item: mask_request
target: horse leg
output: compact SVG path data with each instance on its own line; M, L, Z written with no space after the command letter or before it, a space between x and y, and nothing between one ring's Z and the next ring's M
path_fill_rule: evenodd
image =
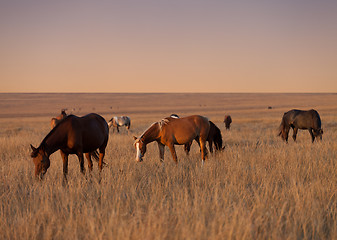
M164 160L165 145L159 142L158 143L159 153L160 157L160 161L163 162Z
M100 148L99 159L99 168L101 172L102 170L103 165L103 161L105 154L105 147L101 149Z
M288 127L287 126L284 130L284 139L286 142L287 144L288 142L288 136L290 128Z
M204 163L205 159L206 161L207 155L206 140L201 138L200 136L199 144L200 142L200 147L202 158L202 163Z
M117 131L119 134L119 127L117 125L116 129L117 127Z
M62 151L60 150L61 155L63 162L63 171L64 179L67 180L68 166L68 154L66 154Z
M177 157L174 145L172 144L168 145L168 146L171 152L173 159L176 163L177 164L178 163L177 158Z
M83 152L79 152L78 151L77 156L79 160L80 166L80 170L82 174L85 174L84 161Z
M85 153L86 159L87 157L88 165L89 172L91 172L93 168L93 164L91 158L91 153Z
M293 136L292 136L294 141L296 142L296 139L298 128L294 127L296 128L293 128Z
M184 146L184 150L187 156L188 155L189 155L191 144L192 146L192 141L190 142L185 144Z
M311 128L310 127L309 132L310 133L312 140L312 144L314 142L315 138L315 137L313 133Z

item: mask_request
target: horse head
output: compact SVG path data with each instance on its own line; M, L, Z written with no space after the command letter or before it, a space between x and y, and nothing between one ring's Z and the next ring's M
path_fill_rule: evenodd
M138 138L134 136L135 137L133 137L135 141L134 144L135 147L137 152L136 157L136 161L138 162L142 162L143 160L143 156L145 155L146 151L146 144L141 140L143 139L138 139Z
M113 122L113 118L111 118L108 122L108 127L110 128L112 126Z
M315 137L320 139L321 140L322 140L323 130L324 129L319 128L321 129L317 129L313 130L313 133Z
M49 158L46 153L41 147L37 148L36 148L31 145L30 144L32 151L31 156L35 165L35 177L39 177L41 180L43 177L50 165L50 161Z

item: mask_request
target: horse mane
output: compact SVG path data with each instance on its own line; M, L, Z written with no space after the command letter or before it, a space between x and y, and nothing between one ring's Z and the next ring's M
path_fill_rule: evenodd
M43 148L43 146L44 146L47 139L59 128L62 123L63 122L70 117L75 116L71 114L72 115L67 115L65 118L61 119L59 123L48 133L42 141L40 145L37 149Z
M169 118L166 118L162 119L162 120L158 122L160 129L165 125L169 123L170 121L170 119Z
M153 123L143 132L139 138L140 139L142 139L146 132L147 132L157 124L158 124L159 128L161 128L159 124L159 122L155 122Z

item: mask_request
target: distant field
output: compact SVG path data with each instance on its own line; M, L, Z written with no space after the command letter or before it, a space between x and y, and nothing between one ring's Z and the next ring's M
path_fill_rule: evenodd
M337 239L337 94L194 94L0 94L0 239ZM97 163L91 176L80 174L78 160L73 155L69 161L68 186L62 184L62 161L58 151L51 156L51 165L43 181L36 181L33 176L34 165L30 157L29 143L37 146L50 130L50 119L59 114L62 108L66 108L68 113L83 115L92 112L100 114L107 120L116 115L128 115L131 119L131 130L129 134L122 127L119 134L111 132L105 160L109 165L102 170L100 184ZM162 119L172 113L182 116L196 114L205 115L221 129L226 150L210 156L203 167L201 163L200 154L196 142L192 146L190 155L186 157L182 146L176 146L179 163L174 165L170 152L166 149L164 165L160 163L158 149L155 143L149 145L143 163L136 163L132 135L138 136L154 122ZM316 109L320 114L324 130L323 141L312 144L308 131L299 131L297 144L290 139L287 145L277 135L277 130L284 112L294 108L303 109ZM225 114L231 114L233 121L231 130L226 132L223 120Z

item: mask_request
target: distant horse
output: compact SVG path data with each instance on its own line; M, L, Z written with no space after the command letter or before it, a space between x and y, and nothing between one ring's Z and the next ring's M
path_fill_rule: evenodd
M321 120L319 115L317 111L313 109L306 111L298 110L294 109L284 113L279 129L280 131L278 135L282 137L282 139L288 142L288 134L291 127L293 130L293 138L295 142L298 129L307 129L309 132L312 138L312 142L314 142L315 138L318 137L321 141L322 137L323 131L321 128Z
M164 119L159 122L154 123L138 138L134 136L135 142L134 144L137 151L136 160L139 162L143 161L143 157L146 152L146 145L154 141L157 141L159 149L160 156L160 160L163 161L164 159L164 150L165 146L168 146L171 152L174 161L177 163L177 157L174 145L183 145L190 142L195 138L200 144L201 154L203 163L206 158L207 153L206 144L206 140L208 136L210 127L209 120L205 117L197 115L193 115L188 117L180 118L175 118L169 117Z
M112 126L117 129L117 132L119 132L119 127L125 126L128 131L130 129L131 121L129 117L127 116L122 116L118 117L116 116L112 118L111 118L108 123L109 129Z
M42 178L47 171L50 165L49 156L58 150L60 150L63 161L63 172L65 179L68 171L68 154L76 154L79 160L80 166L80 172L85 173L83 152L85 153L88 163L89 170L91 171L93 165L91 159L92 155L96 160L99 158L99 169L102 170L103 160L105 153L105 149L108 143L109 129L105 119L99 115L92 113L82 117L70 115L52 129L43 140L38 148L31 146L32 151L31 156L35 165L35 176ZM94 150L99 149L99 156L97 152Z
M225 115L224 121L226 129L229 130L230 128L230 124L232 123L232 119L230 115Z
M210 127L209 134L207 138L207 142L209 143L209 149L212 154L213 152L213 144L214 142L214 147L216 151L224 150L223 149L222 144L223 144L221 131L220 130L212 121L209 121L210 125ZM190 148L192 144L192 140L191 142L184 145L184 149L187 154L189 154Z
M66 118L67 115L65 111L66 111L66 109L62 109L61 112L61 114L60 115L56 117L51 119L51 129L53 129L59 122L65 118Z

